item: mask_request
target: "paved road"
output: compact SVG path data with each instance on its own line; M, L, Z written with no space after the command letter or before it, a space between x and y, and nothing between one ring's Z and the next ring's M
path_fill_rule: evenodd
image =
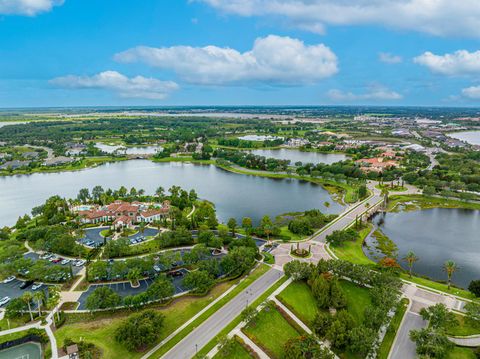
M419 329L425 327L427 323L425 322L419 314L408 311L405 315L404 321L399 331L396 339L393 346L389 359L416 359L416 347L415 343L410 340L409 334L411 330L415 329Z
M284 274L276 269L271 269L261 277L251 284L246 290L239 294L216 312L198 327L195 329L166 354L162 357L167 359L190 358L195 356L197 348L199 350L205 346L208 342L218 335L221 330L240 314L243 309L254 301L276 281Z
M318 242L325 242L326 236L330 235L334 231L343 229L348 226L353 222L354 222L357 215L361 215L363 213L368 209L373 207L374 205L383 200L383 197L379 194L377 189L375 189L375 194L370 198L350 211L350 212L343 216L332 225L311 240ZM368 202L369 206L365 206Z

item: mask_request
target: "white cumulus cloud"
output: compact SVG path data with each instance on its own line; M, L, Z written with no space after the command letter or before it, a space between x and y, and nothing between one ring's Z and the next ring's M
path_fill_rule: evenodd
M59 6L63 4L65 0L0 0L0 14L7 15L17 15L34 16L40 13L51 11L54 6Z
M214 46L199 47L179 46L157 48L141 46L130 49L115 55L115 60L126 63L140 62L163 69L172 70L185 81L190 83L208 85L237 85L251 83L258 83L272 85L295 85L315 83L324 78L334 75L338 71L337 58L331 49L323 44L307 45L300 40L287 37L270 35L263 38L257 38L251 50L242 53L234 49Z
M390 101L399 100L403 98L403 96L397 92L391 90L383 86L379 85L375 85L368 88L366 92L362 93L345 92L337 89L330 90L327 94L330 99L337 102L342 102L381 101Z
M430 52L426 52L421 55L414 58L414 62L427 67L433 72L445 75L455 76L456 75L465 75L480 74L480 51L472 52L465 50L459 50L453 53L449 53L442 55L437 55Z
M380 52L379 55L379 60L382 62L390 64L394 64L401 63L403 58L397 55L394 55L390 53Z
M283 18L293 25L303 29L323 34L327 25L378 25L397 29L417 31L440 36L455 36L480 37L480 0L460 0L456 1L448 0L192 0L205 3L223 12L244 16L271 16Z
M80 76L70 75L49 80L52 85L63 88L78 89L102 89L113 90L122 97L131 98L138 98L158 100L164 99L169 94L180 87L174 82L170 81L163 81L153 78L138 76L130 78L116 71L105 71L92 76Z
M462 89L462 95L467 98L476 100L480 99L480 86L473 86L466 88Z

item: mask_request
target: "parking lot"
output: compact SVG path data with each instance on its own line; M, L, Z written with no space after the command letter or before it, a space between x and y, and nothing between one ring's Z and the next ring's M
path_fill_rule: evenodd
M147 290L148 287L153 283L154 279L150 278L139 280L140 286L136 288L132 288L130 282L122 282L102 284L91 284L87 291L83 293L78 300L80 304L78 308L80 310L86 310L86 301L89 295L97 288L103 286L107 286L112 289L122 297L139 294ZM180 269L181 275L179 276L171 277L173 284L175 288L175 294L181 293L188 290L182 286L182 280L185 274L189 272L185 269Z
M85 229L85 237L79 240L80 243L84 244L90 241L92 241L96 244L93 246L98 246L103 244L104 240L104 238L100 233L104 230L109 229L109 227L100 227L96 228L89 228Z
M32 293L32 288L31 286L25 289L20 289L21 284L22 286L23 281L18 279L16 279L11 282L7 283L0 282L0 298L2 298L6 296L10 297L12 299L16 298L21 297L23 293L27 291L31 291ZM47 288L48 286L44 285L38 290L43 290L46 294ZM36 308L36 303L33 303L35 308Z
M24 254L24 258L29 258L35 261L39 260L39 254L31 252ZM74 276L78 274L81 270L83 266L78 267L72 265L72 269ZM61 263L55 263L49 262L50 265L57 265L66 268L68 268L69 264L62 265Z

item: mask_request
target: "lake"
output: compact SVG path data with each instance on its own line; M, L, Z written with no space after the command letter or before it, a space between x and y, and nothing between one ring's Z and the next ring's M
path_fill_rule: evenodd
M312 163L316 164L321 163L329 164L345 160L347 157L342 154L335 154L314 152L310 152L302 151L294 149L261 149L249 151L256 155L263 156L268 158L272 158L286 160L290 160L292 165L299 161L304 164L308 163Z
M415 263L413 269L416 273L430 277L437 280L446 280L446 275L443 269L443 263L450 259L456 262L459 268L453 275L452 282L461 287L467 287L471 280L480 278L480 211L476 210L436 208L425 210L380 214L375 217L374 223L378 224L383 233L396 243L398 247L398 257L401 265L406 266L402 259L410 249L419 257L419 261ZM366 243L370 245L374 242L369 238ZM372 258L372 254L366 253Z
M448 136L468 143L474 145L479 145L480 147L480 131L461 131L463 132L459 132L449 133Z
M121 148L125 149L122 151L128 155L146 155L155 154L163 149L159 146L148 146L132 147L128 147L116 145L109 145L101 143L96 143L95 146L104 152L108 153L112 153Z
M0 121L0 128L8 125L16 125L28 123L24 121Z
M152 194L160 185L166 190L173 185L178 185L187 190L195 189L201 198L205 198L215 203L219 219L225 223L231 216L240 221L245 215L257 221L265 214L272 216L291 211L300 211L316 208L328 213L340 213L343 207L332 200L328 192L318 185L293 179L274 179L233 173L219 169L212 165L197 165L186 163L156 163L145 160L133 160L107 164L94 168L73 172L45 173L0 177L0 226L13 225L19 216L30 212L32 207L43 203L49 197L57 194L69 198L76 197L80 188L86 187L91 190L95 185L115 189L121 186L141 188ZM322 204L328 200L331 205L328 209Z

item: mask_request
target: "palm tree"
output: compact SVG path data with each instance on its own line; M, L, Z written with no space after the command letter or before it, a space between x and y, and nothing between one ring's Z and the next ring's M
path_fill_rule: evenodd
M410 279L412 276L412 268L414 263L420 259L415 255L416 254L412 251L409 251L403 259L407 262L409 269L409 273Z
M132 286L135 285L137 285L138 284L138 280L141 278L141 274L140 269L136 268L132 268L128 273L127 275L127 279L131 280Z
M451 282L451 278L453 274L458 268L456 263L452 260L447 260L444 264L444 269L447 274L448 280L448 288L450 291Z
M33 298L37 303L39 316L41 316L41 308L42 302L44 298L44 292L40 290L38 291L37 291L33 294Z
M142 235L143 235L145 230L146 224L146 223L142 221L142 222L139 223L139 230Z
M24 292L21 297L23 301L27 304L28 308L28 309L30 316L31 321L33 321L33 314L31 308L31 302L33 297L31 292L27 291L28 292Z

